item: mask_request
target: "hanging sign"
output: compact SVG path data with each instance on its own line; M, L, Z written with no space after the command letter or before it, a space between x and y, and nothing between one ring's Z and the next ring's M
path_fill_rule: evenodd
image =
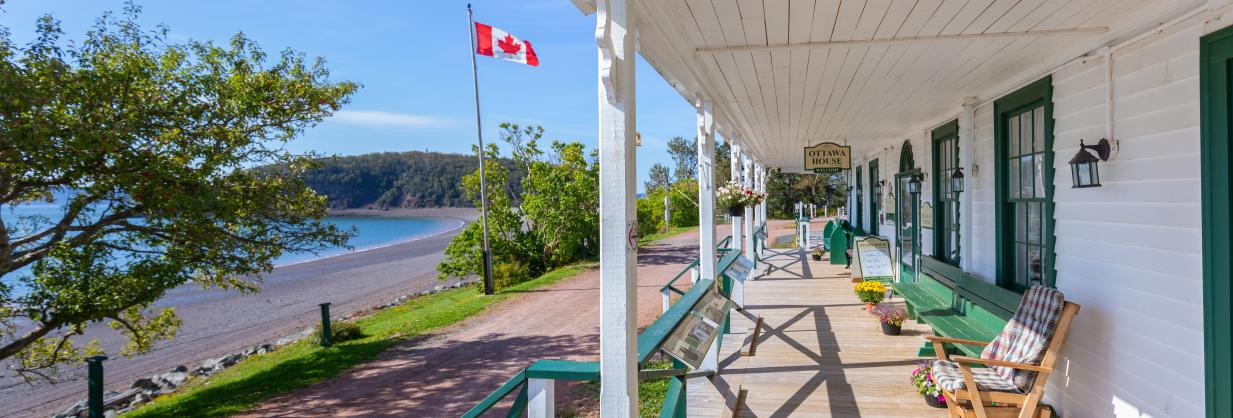
M894 281L896 268L890 254L890 241L876 237L868 237L863 239L856 241L854 255L856 262L852 265L858 270L853 273L853 277L860 277L865 280Z
M921 204L920 215L920 224L922 228L927 229L933 229L933 208L930 202L924 202Z
M851 169L851 147L831 142L826 142L813 146L804 148L804 169L808 171L813 171L817 173L832 172Z
M698 369L716 337L721 323L731 310L735 308L735 304L727 298L719 294L717 287L710 287L697 303L692 311L681 320L665 341L662 349L671 356L685 363L694 369Z

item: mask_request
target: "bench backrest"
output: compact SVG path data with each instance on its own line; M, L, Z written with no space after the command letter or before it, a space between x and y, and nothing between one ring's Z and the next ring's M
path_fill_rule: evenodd
M990 324L1004 323L1011 318L1017 309L1022 296L1015 292L989 283L971 275L954 266L931 257L922 257L924 270L921 272L953 290L954 299L953 306L956 310L978 318L983 315L990 315Z

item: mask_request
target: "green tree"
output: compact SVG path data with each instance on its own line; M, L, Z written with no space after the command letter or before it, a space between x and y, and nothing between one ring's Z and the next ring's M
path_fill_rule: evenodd
M322 222L326 200L299 180L312 158L285 152L285 144L347 103L357 84L331 81L323 60L307 61L304 55L288 50L272 58L240 33L224 47L208 42L169 43L165 27L149 32L135 22L141 10L130 3L121 16L104 15L81 43L64 43L59 23L47 15L37 22L37 37L25 47L14 46L5 27L0 34L0 210L36 201L63 201L63 214L53 217L23 216L0 220L0 359L13 358L18 373L27 378L55 378L57 366L99 352L97 345L74 340L89 323L106 320L127 338L124 356L149 350L156 341L174 337L179 321L171 309L153 310L150 305L169 289L184 284L244 291L258 290L253 277L270 270L275 259L285 253L345 245L349 234ZM260 165L275 165L278 170L253 170Z
M672 183L671 176L667 167L660 163L655 163L650 168L648 172L648 179L644 184L645 192L649 194L653 191L661 189L668 186Z
M697 144L696 140L690 140L680 136L671 138L667 142L667 150L675 166L673 173L676 181L680 181L696 178L697 170Z

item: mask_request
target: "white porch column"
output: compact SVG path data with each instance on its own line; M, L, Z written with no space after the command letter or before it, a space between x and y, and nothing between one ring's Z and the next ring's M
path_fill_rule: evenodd
M597 0L596 38L599 51L599 97L600 223L600 322L601 386L600 403L601 415L607 418L638 416L638 380L636 338L636 229L635 68L635 15L632 0Z
M746 215L743 224L743 234L744 244L742 247L744 251L744 256L751 261L755 260L754 253L754 229L753 229L755 214L753 205L745 208ZM743 186L749 189L753 189L753 162L750 156L745 156L742 158L743 168Z
M741 157L741 147L739 142L732 138L730 149L731 154L730 159L730 178L738 184L742 184ZM742 234L743 222L743 218L750 214L745 214L742 216L735 216L730 219L732 230L730 244L733 251L739 252L743 247L743 238Z
M974 168L974 114L977 101L976 97L968 97L964 99L962 111L958 120L959 130L959 143L960 157L959 166L963 169L965 180L964 192L960 193L960 247L961 266L964 271L970 271L973 267L972 261L973 233L974 228L972 203L975 186L976 174ZM935 234L944 232L935 229ZM945 181L950 181L945 178L938 180Z
M716 246L715 231L715 197L714 174L714 156L715 142L714 123L710 101L698 101L696 105L697 115L697 140L698 167L697 171L699 188L699 274L691 276L696 283L699 276L710 279L715 279Z
M554 380L547 379L532 378L528 380L528 399L527 416L530 418L555 418L554 404L555 400L554 391Z

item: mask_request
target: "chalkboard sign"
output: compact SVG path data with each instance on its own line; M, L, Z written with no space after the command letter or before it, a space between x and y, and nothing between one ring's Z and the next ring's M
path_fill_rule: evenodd
M867 237L856 242L854 254L856 260L854 264L860 272L853 274L866 280L877 280L894 281L896 269L890 254L890 246L889 241L876 237Z

